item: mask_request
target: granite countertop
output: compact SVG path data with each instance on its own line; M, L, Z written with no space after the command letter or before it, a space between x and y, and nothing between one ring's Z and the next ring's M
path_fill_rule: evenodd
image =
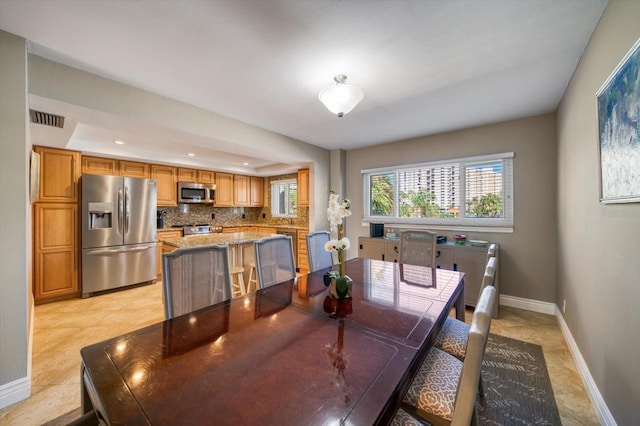
M178 248L186 248L209 245L220 244L227 244L231 245L236 244L243 244L252 243L256 241L276 235L277 234L245 232L240 232L238 233L217 233L202 235L196 235L185 237L179 237L161 238L162 242Z

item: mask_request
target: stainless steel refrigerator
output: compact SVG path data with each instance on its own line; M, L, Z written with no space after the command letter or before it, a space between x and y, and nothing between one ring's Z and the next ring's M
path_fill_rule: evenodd
M82 296L87 297L95 293L157 279L156 256L157 217L156 208L156 181L151 179L83 174L81 179L82 193Z

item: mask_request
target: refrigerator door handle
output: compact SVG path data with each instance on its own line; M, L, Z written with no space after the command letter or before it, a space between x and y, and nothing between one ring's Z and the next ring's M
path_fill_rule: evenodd
M123 192L121 186L118 190L118 232L123 235L123 213L124 209Z
M84 251L88 255L101 255L114 254L132 252L137 252L155 248L155 244L151 245L139 247L127 248L103 249L99 249Z
M126 235L129 231L130 213L130 199L129 188L125 186L124 192L125 191L124 213L125 218L124 221L124 232Z

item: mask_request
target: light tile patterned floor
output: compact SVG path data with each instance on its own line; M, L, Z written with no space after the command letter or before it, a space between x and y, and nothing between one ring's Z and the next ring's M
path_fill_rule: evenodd
M26 400L0 410L0 424L25 426L42 424L78 407L80 403L80 348L163 320L161 282L86 299L76 299L35 306L32 378L32 396ZM555 317L511 308L501 307L500 318L492 322L492 332L542 345L549 371L555 396L564 426L599 424ZM470 321L470 310L466 318Z

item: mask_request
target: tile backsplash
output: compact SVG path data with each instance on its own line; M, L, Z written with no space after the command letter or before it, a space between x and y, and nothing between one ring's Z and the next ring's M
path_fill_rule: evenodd
M244 224L248 225L258 223L274 225L308 226L308 207L300 207L296 218L287 219L271 217L270 207L215 207L199 205L180 205L177 207L158 207L158 212L164 212L165 223L165 227L170 227L176 225L201 224L208 224L218 226L240 226Z

